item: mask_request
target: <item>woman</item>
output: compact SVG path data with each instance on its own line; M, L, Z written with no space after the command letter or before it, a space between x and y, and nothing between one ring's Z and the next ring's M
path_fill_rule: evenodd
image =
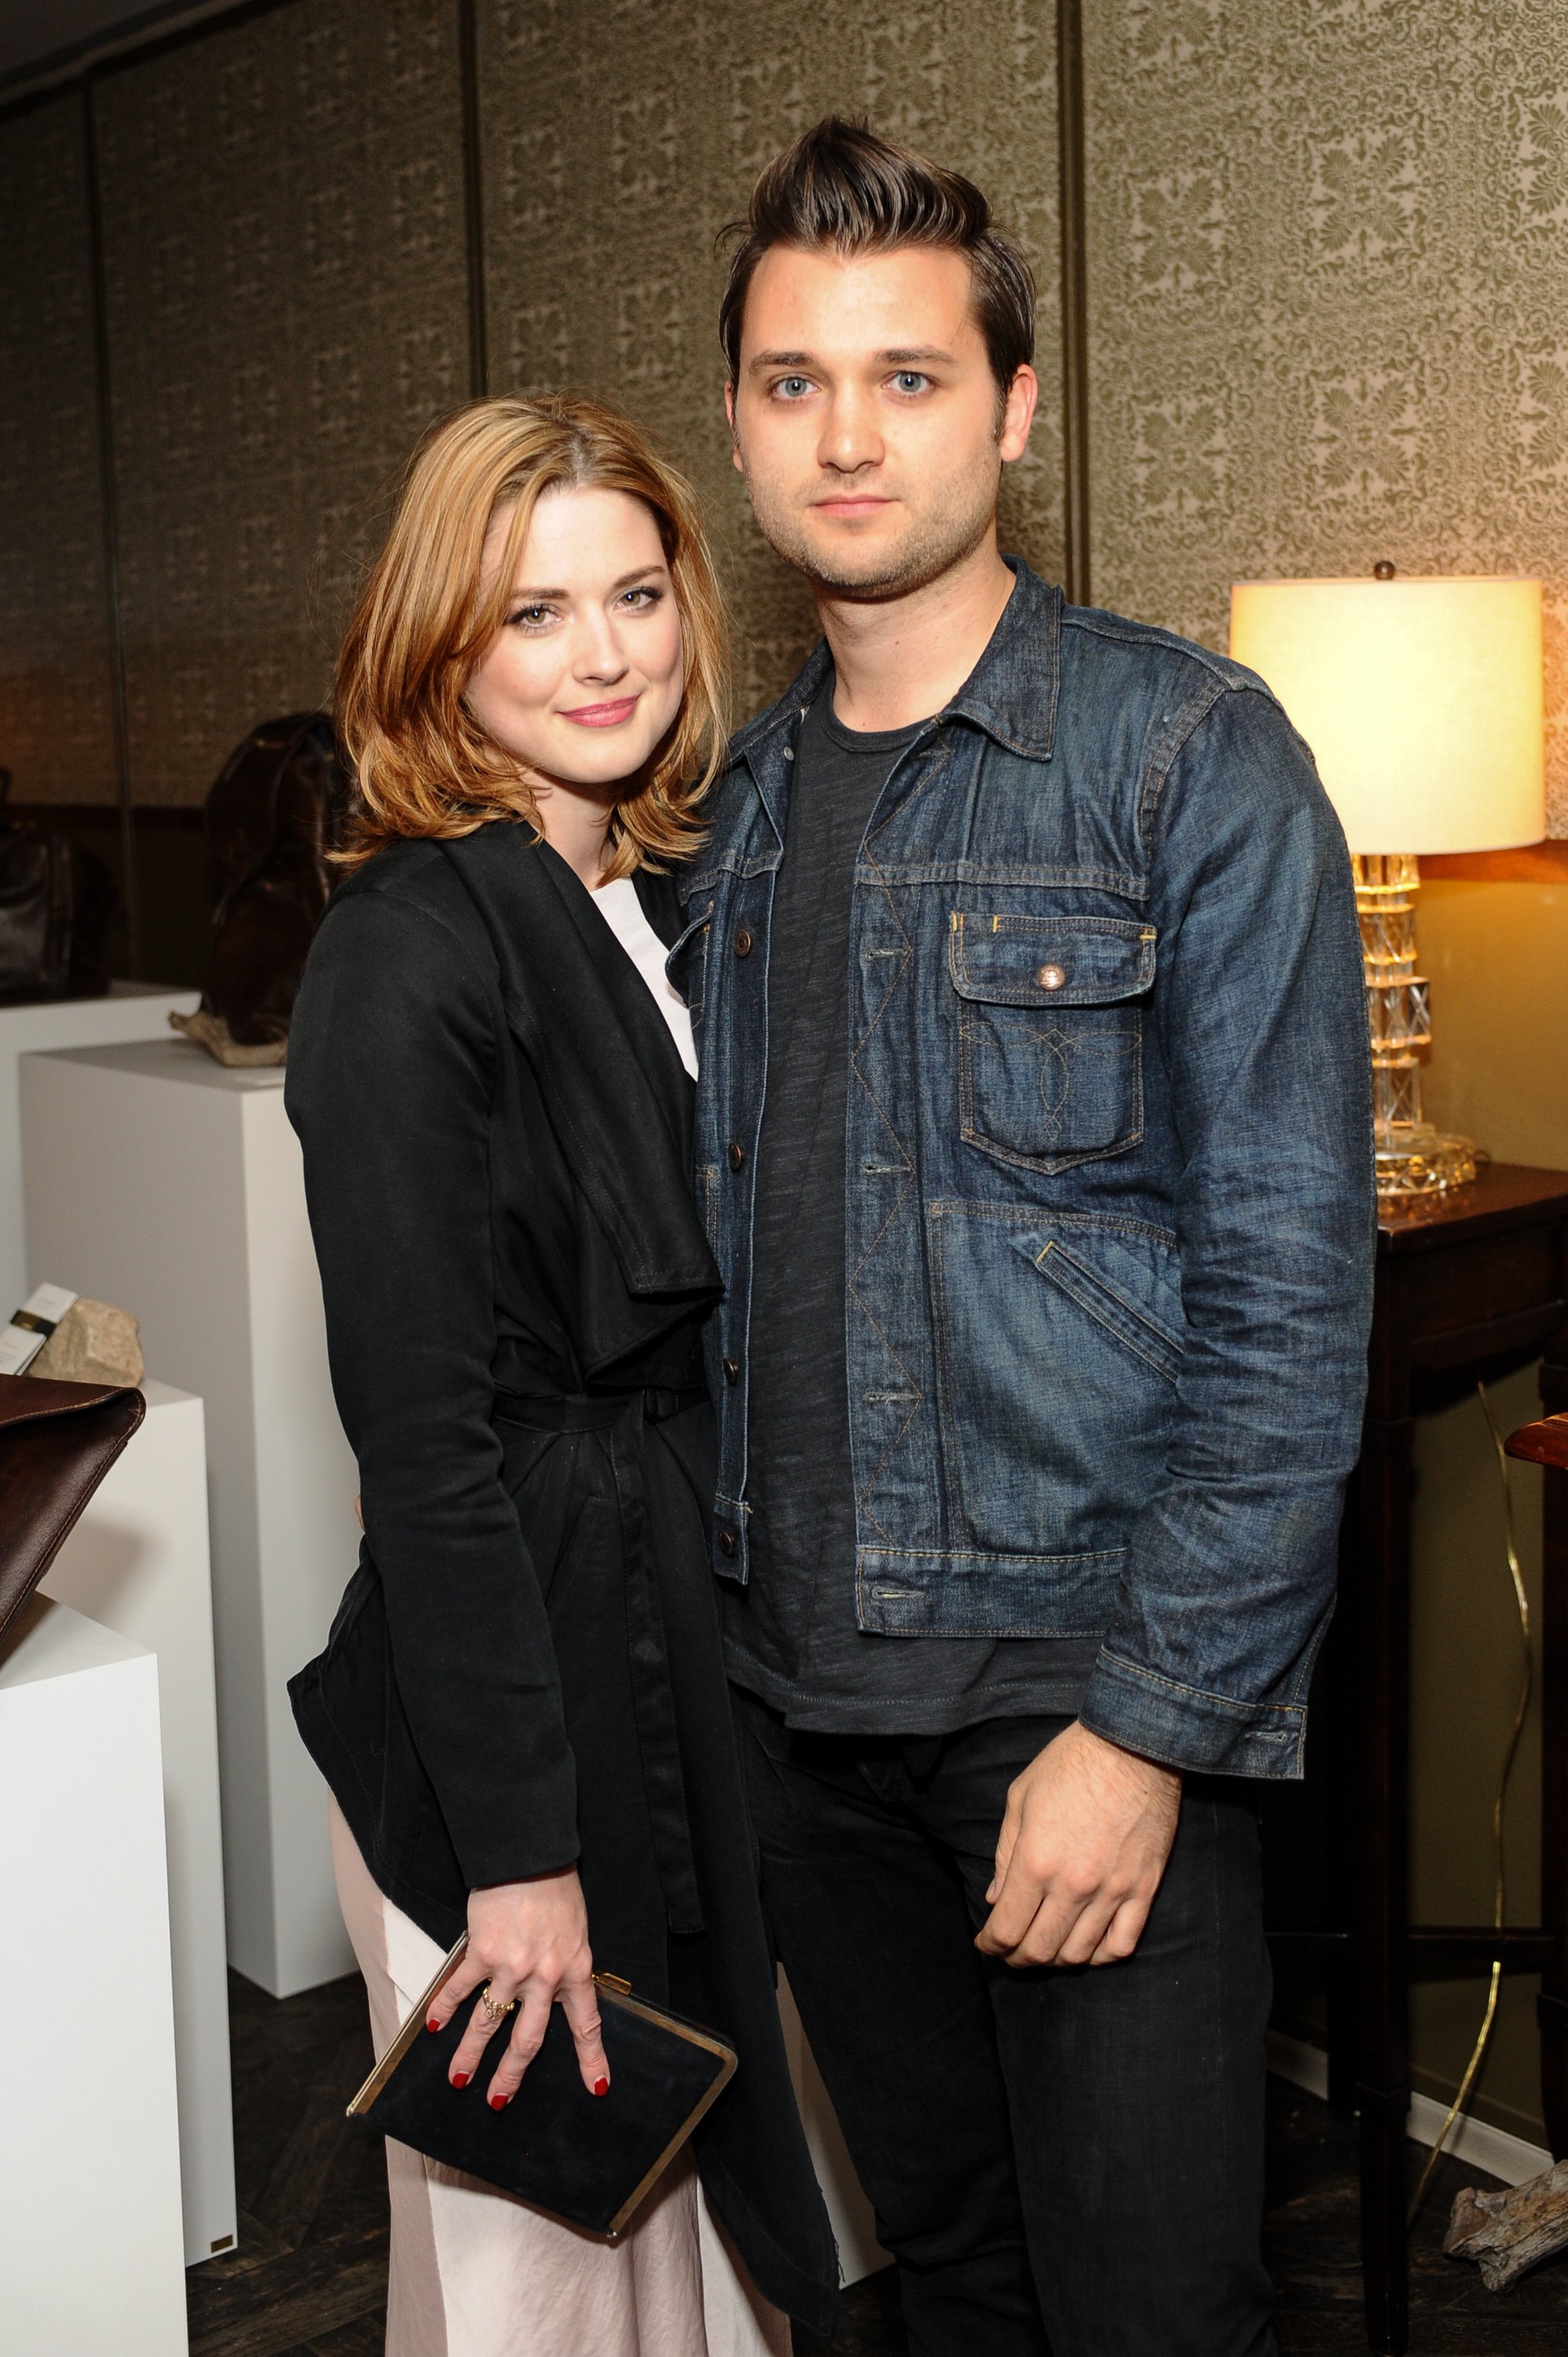
M689 1190L692 1027L663 971L677 909L666 866L697 839L695 806L722 754L720 611L691 490L623 422L583 399L478 403L424 442L340 655L337 711L360 788L349 866L312 949L291 1032L286 1103L302 1141L338 1409L359 1461L366 1544L324 1653L291 1687L300 1730L331 1787L338 1887L383 2047L466 1923L468 1955L435 2006L433 2028L488 1983L450 2073L509 2102L558 2001L592 2091L608 2087L590 1975L596 1964L725 2036L741 2064L696 2142L614 2250L393 2144L388 2347L393 2357L744 2357L789 2345L781 2310L829 2326L835 2260L789 2089L728 1717L703 1516L714 1485L700 1339L717 1276Z

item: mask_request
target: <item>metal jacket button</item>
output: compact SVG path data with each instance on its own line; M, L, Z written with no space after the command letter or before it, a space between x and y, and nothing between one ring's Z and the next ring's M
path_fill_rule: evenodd
M1046 963L1039 967L1036 977L1039 986L1047 991L1054 991L1062 987L1067 978L1063 967L1054 963Z
M734 951L736 957L744 959L749 955L754 945L753 937L749 930L743 926L736 932L734 942Z
M726 1156L729 1167L733 1172L739 1172L746 1160L745 1148L736 1141L731 1141L727 1147Z
M736 1532L728 1527L720 1529L717 1534L719 1546L725 1556L733 1558L737 1552L738 1543Z
M725 1356L722 1362L724 1373L728 1383L734 1385L738 1383L741 1370L738 1361Z

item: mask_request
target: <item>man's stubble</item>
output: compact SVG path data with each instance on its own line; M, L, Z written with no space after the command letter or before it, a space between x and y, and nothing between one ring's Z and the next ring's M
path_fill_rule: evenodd
M812 541L801 508L783 498L775 502L766 492L759 498L757 483L748 468L744 476L757 527L779 556L800 573L817 594L845 602L886 603L926 589L974 554L993 527L1000 473L955 481L931 506L915 516L892 545L870 546L857 553L856 544L847 537L840 549L829 553ZM849 480L836 489L852 496L857 486Z

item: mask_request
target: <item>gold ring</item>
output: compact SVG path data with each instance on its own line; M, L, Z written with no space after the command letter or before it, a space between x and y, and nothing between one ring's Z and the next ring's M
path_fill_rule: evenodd
M493 1999L490 1993L490 1986L487 1981L480 1992L481 2002L492 2026L499 2025L516 2005L516 1998L501 2004Z

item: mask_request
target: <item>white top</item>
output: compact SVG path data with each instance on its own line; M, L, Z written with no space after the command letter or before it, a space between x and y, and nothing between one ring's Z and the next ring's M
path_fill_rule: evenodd
M646 918L631 878L622 877L598 888L593 894L595 903L648 986L672 1035L684 1069L693 1080L698 1076L691 1018L685 1004L665 974L666 947Z

